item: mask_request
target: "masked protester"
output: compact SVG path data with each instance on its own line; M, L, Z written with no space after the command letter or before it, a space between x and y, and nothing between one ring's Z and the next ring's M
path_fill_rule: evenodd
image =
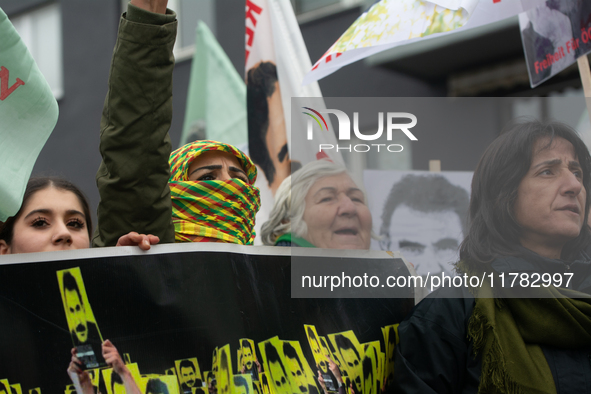
M256 214L260 208L259 190L253 186L257 176L257 169L248 156L231 145L213 141L205 140L187 144L172 153L170 159L171 177L169 183L172 201L172 212L176 242L216 242L235 243L245 245L253 243L255 235L254 228Z

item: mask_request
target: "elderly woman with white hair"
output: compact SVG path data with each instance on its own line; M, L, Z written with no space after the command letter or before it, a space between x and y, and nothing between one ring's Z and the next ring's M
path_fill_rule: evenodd
M371 240L372 220L371 214L366 204L365 194L349 175L345 167L326 160L319 160L307 164L291 176L285 179L277 190L274 206L268 221L263 224L261 234L263 243L267 245L313 247L335 249L369 249Z

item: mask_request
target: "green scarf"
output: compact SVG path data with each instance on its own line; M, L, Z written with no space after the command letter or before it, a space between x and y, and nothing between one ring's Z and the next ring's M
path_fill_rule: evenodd
M305 239L293 236L291 233L287 233L280 236L275 240L275 244L276 244L282 241L290 242L293 246L315 248L315 246L306 240Z
M491 288L490 283L486 280L482 287L476 290L475 306L468 325L468 338L472 340L475 354L482 353L482 369L479 388L479 393L557 393L551 371L540 345L545 345L566 349L575 349L591 345L591 298L587 295L573 290L551 287L532 288L532 298L498 298L499 290ZM469 269L467 264L460 262L458 268L469 275L478 274ZM510 291L504 289L502 294L510 297ZM571 297L586 297L579 300Z

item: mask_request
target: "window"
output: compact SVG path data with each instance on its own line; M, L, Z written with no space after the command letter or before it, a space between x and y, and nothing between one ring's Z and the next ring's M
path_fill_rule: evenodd
M10 18L11 21L35 60L40 70L49 84L56 99L60 99L64 95L63 84L62 43L61 18L61 13L60 4L54 3Z

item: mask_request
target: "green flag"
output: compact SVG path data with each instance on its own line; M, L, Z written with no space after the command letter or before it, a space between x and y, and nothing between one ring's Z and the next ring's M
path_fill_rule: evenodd
M56 124L58 116L58 105L47 82L41 73L27 48L5 13L0 8L0 177L0 222L17 213L20 208L25 188L38 155Z
M232 144L240 148L244 148L248 144L246 109L246 88L244 82L215 38L205 23L200 21L197 26L195 52L193 57L192 66L181 145L200 139L209 139Z

